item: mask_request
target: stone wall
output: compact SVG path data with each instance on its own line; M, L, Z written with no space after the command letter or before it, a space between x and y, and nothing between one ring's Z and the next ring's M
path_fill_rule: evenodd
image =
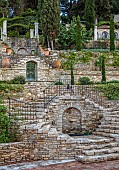
M51 62L54 62L52 61L58 57L54 56L56 57L49 57L49 60L46 56L45 59L43 56L41 57L34 55L25 55L19 56L21 55L9 56L7 55L11 62L11 67L9 68L1 68L0 71L0 79L3 80L9 80L13 78L17 75L22 75L26 77L26 63L30 61L31 61L36 63L37 70L36 68L36 81L45 81L43 82L50 81L55 81L60 78L63 79L70 79L70 71L65 71L62 69L57 68L53 69L52 66ZM101 72L99 69L99 68L92 66L95 65L91 62L88 64L81 64L76 65L75 70L74 68L75 82L77 83L79 78L85 76L90 78L91 80L96 81L101 81ZM118 71L119 73L119 68L117 67L106 67L106 75L107 81L112 80L119 80L119 76Z
M48 109L46 112L46 120L51 123L53 128L54 126L58 130L62 132L64 132L68 134L75 133L82 133L86 131L94 131L100 122L100 121L103 116L103 112L102 108L98 105L95 104L88 99L83 98L82 96L78 96L67 94L66 95L60 96L60 98L55 99L55 101L50 103L49 107L48 105ZM70 111L70 114L67 113L67 111ZM64 123L68 122L67 123L67 124ZM74 113L75 111L75 115ZM75 128L74 126L75 124Z

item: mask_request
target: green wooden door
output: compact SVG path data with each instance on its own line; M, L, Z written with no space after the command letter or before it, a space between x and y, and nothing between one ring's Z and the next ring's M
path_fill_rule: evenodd
M27 81L36 81L36 63L31 61L29 62L27 62L26 67L26 77Z

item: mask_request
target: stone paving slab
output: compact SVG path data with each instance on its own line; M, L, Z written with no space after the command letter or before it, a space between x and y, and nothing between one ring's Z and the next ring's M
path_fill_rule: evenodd
M64 163L55 165L51 165L43 167L39 167L31 169L22 169L25 170L119 170L119 160L115 161L110 161L98 163L87 164L83 164L76 162Z
M66 163L75 161L75 159L71 160L52 160L42 161L44 160L31 162L21 163L8 165L4 166L0 166L0 170L20 170L25 169L27 169L25 168L30 169L38 167L46 166L55 164L56 165Z
M50 161L38 161L31 163L20 164L7 166L2 166L1 165L0 170L119 170L119 160L109 161L97 163L85 164L80 163L73 160L54 161L52 160Z

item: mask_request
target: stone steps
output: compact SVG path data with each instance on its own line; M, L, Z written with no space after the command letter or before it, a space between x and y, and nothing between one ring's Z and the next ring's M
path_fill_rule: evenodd
M99 162L106 161L114 160L119 159L119 153L110 153L108 154L104 154L92 156L87 156L83 155L79 156L75 156L75 159L80 162L87 163Z
M106 124L102 125L102 124L98 126L99 128L106 129L119 130L119 124L116 126L115 126L112 124L108 124L104 125Z
M82 147L79 152L79 156L77 152L77 156L76 154L75 158L77 161L85 163L98 162L117 159L119 158L119 143L114 141L114 139L112 138L103 137L99 136L94 136L96 141L95 143L93 137L92 139L88 139L87 138L88 142L86 141L84 141L88 143L84 144L83 143L82 141ZM94 142L91 142L92 141Z
M113 126L111 125L115 126L119 126L119 122L106 121L102 122L101 121L101 125L108 125Z
M119 135L117 134L116 134L112 133L114 134L106 132L97 131L92 133L95 135L102 136L115 138Z
M105 116L104 121L108 121L119 122L119 118L115 116L113 117L106 117Z
M119 134L119 130L115 130L104 128L99 128L95 130L98 132L104 132L112 134Z
M113 141L114 142L108 143L106 143L98 145L94 145L90 144L92 145L85 146L85 150L89 150L89 151L93 149L102 149L106 148L115 147L119 146L119 143L117 143Z
M112 147L106 148L101 149L103 148L99 149L98 149L86 150L88 151L84 150L83 149L82 153L87 156L101 155L104 154L117 153L118 152L119 154L119 144L118 147L114 147L110 148Z
M36 117L36 115L22 116L16 116L18 122L20 119L21 121L28 120L34 120L32 121L39 119L43 119L45 114L43 115L37 115Z

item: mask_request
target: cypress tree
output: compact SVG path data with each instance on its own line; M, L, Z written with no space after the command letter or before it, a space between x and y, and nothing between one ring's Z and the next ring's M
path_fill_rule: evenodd
M101 59L101 70L102 78L101 82L106 82L106 78L105 65L105 58L102 54Z
M114 21L113 17L111 17L110 22L110 51L114 51L115 49L115 45L114 40L115 36L114 31Z
M85 5L85 17L84 15L86 22L86 29L89 30L92 28L92 30L94 30L95 16L95 9L94 0L86 0Z
M74 76L73 69L73 65L72 60L70 64L71 77L71 85L74 85Z
M78 15L77 19L76 30L76 50L79 51L81 50L82 42L81 32L81 28L80 17Z
M58 0L53 0L55 1L51 0L47 1L48 0L39 0L38 5L38 15L42 31L46 41L47 41L47 44L50 44L51 47L51 42L54 42L55 38L57 37L59 33L60 19L60 1Z
M112 2L114 0L99 0L100 1L96 0L95 1L95 10L98 21L109 21L110 19L112 5L111 5L110 1Z

